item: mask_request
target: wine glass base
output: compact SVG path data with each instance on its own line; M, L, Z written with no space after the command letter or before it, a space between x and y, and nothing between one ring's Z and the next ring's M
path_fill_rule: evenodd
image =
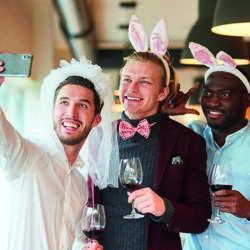
M207 220L211 223L216 223L223 224L227 222L222 219L223 218L218 217L214 217L216 218L210 219Z
M142 214L136 213L132 213L130 214L122 217L125 219L137 219L142 218L145 216Z

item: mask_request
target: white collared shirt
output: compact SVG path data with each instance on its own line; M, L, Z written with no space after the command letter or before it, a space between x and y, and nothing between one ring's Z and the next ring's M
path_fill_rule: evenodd
M79 156L71 168L62 147L54 151L49 148L54 148L58 146L58 142L53 144L53 140L47 143L33 142L22 137L11 125L6 119L0 108L0 166L7 181L7 196L4 205L0 204L3 211L0 224L0 250L57 250L62 249L67 250L72 249L74 241L78 241L77 247L73 249L82 249L84 243L79 224L83 209L87 201L87 186L82 174L78 171L77 167L84 165Z

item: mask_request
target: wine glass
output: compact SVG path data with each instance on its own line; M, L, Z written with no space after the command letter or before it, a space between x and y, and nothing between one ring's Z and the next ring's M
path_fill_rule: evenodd
M105 210L103 205L98 204L94 204L94 205L86 207L86 210L81 220L81 227L82 231L87 238L88 238L88 242L94 239L97 239L102 233L105 227L106 220L105 215Z
M120 162L120 172L119 177L121 185L125 187L127 191L132 192L140 188L143 179L143 175L142 166L139 158L138 157L135 157L127 159L122 159ZM134 206L134 202L132 202L132 209L131 214L122 217L126 219L131 219L142 218L145 216L136 212Z
M222 164L220 165L214 164L209 176L209 183L211 191L213 192L225 189L227 190L231 190L232 188L232 168L230 164ZM222 224L226 222L221 218L220 213L220 208L218 208L217 213L215 217L211 219L208 219L209 222Z

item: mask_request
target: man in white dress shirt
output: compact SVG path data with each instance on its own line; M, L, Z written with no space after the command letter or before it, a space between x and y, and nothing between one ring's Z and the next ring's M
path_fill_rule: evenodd
M52 71L44 80L41 91L42 118L40 122L41 134L36 140L23 138L8 121L0 107L0 167L7 181L10 195L8 203L4 204L4 219L1 223L3 228L0 239L0 250L36 250L83 249L83 247L90 249L103 249L97 241L87 244L80 227L80 221L87 199L87 187L84 179L78 168L82 168L84 164L79 154L82 147L91 130L101 122L101 112L106 91L109 85L109 78L97 65L93 65L83 57L78 61L72 60L71 63L61 62L61 67ZM0 87L4 79L0 76ZM0 71L4 70L0 66Z

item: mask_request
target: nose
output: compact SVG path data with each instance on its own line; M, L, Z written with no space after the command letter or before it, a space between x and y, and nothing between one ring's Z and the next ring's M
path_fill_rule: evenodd
M69 106L68 107L66 113L66 117L69 118L76 118L77 116L77 109L76 105L71 105Z
M139 87L138 85L138 81L134 80L136 81L132 81L129 86L128 89L130 92L137 92Z
M220 100L218 95L216 94L217 95L213 95L208 99L207 104L211 106L219 106L220 104Z

